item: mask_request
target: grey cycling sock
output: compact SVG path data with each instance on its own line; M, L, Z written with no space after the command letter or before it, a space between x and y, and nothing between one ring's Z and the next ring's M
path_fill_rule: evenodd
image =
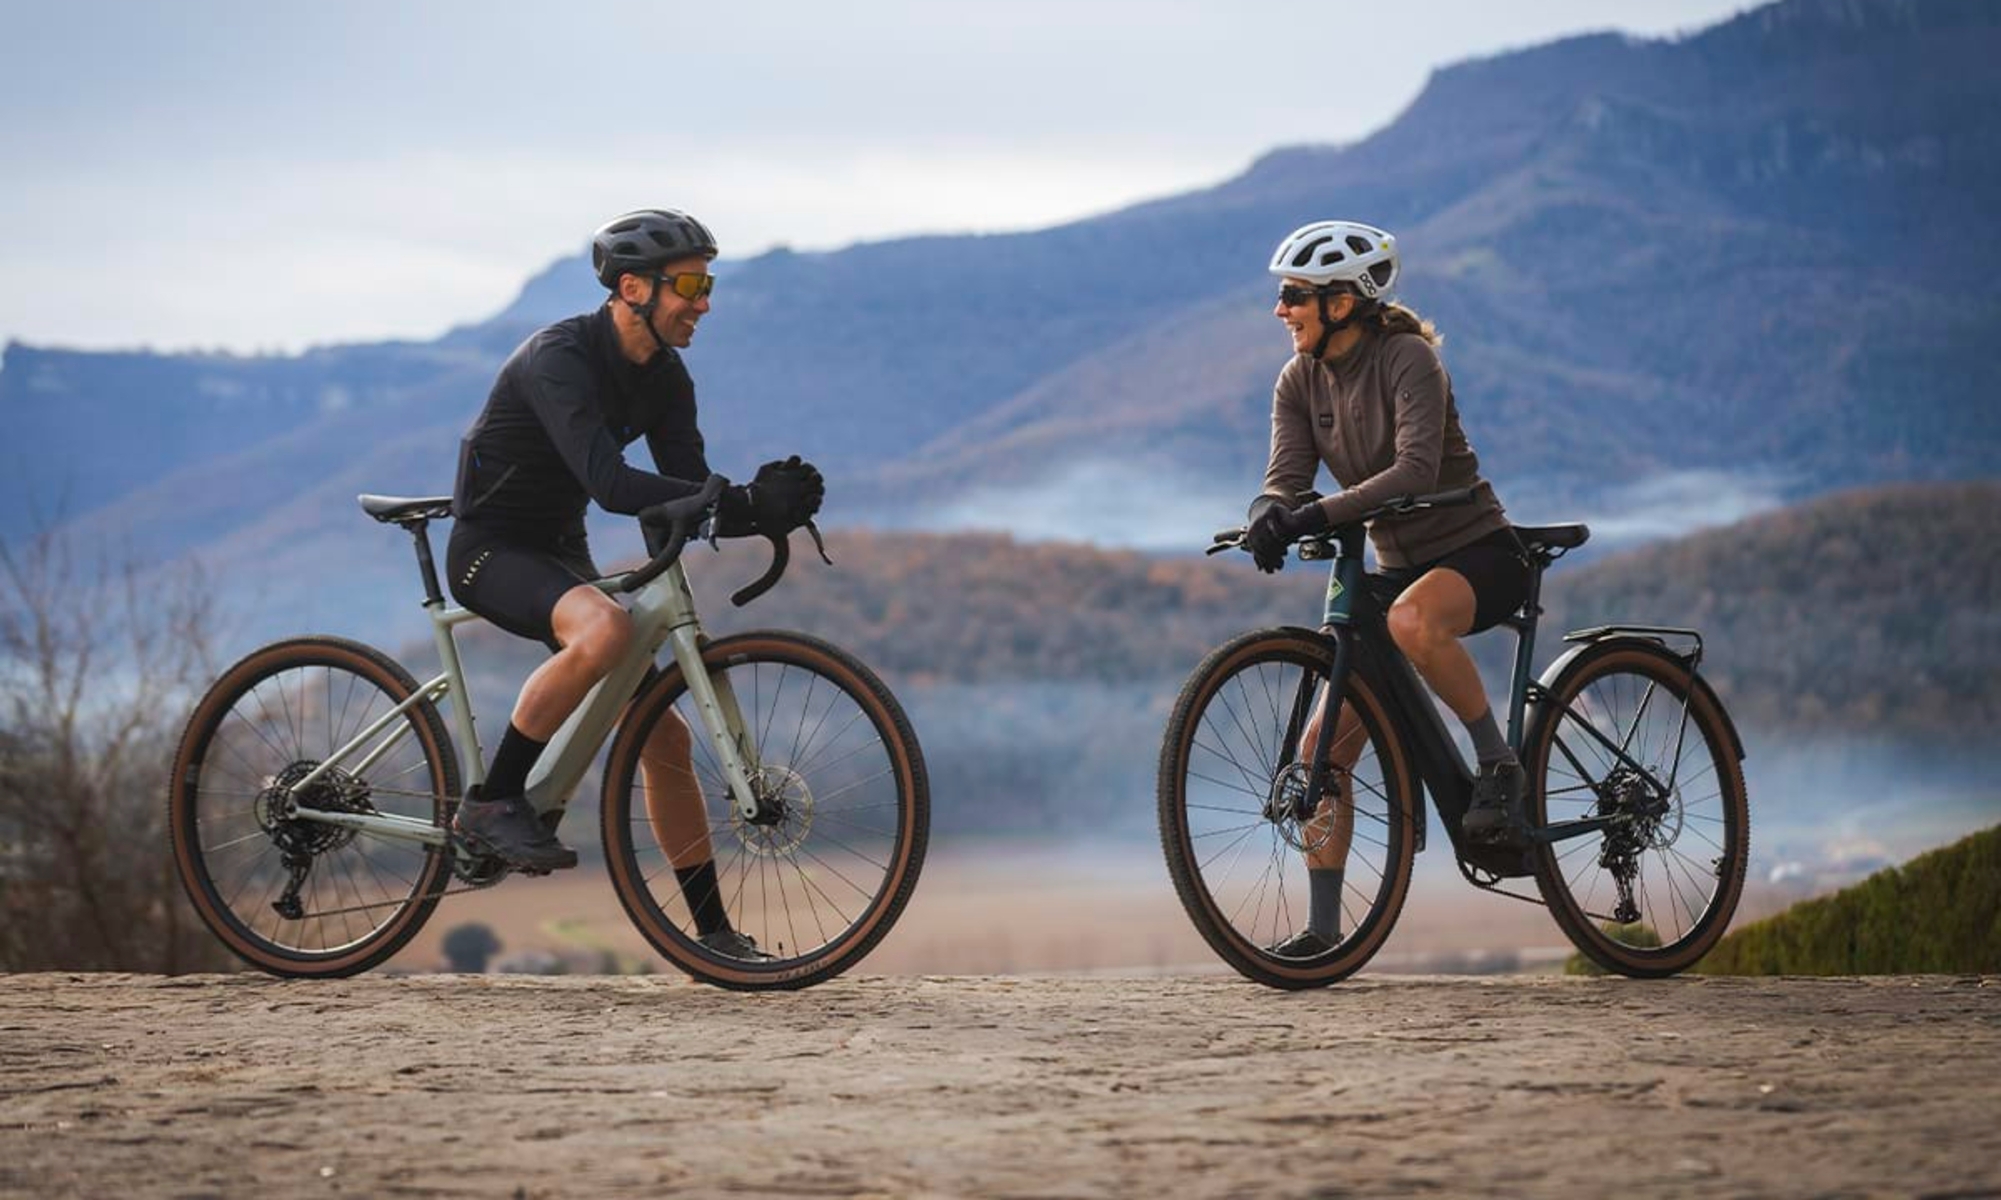
M1344 868L1309 868L1310 904L1308 930L1330 943L1338 943L1340 939L1341 908Z
M1473 741L1478 764L1483 767L1514 760L1515 756L1501 732L1490 707L1480 717L1464 723Z
M511 722L495 754L493 764L486 781L485 793L490 799L524 794L527 776L546 744L528 737Z

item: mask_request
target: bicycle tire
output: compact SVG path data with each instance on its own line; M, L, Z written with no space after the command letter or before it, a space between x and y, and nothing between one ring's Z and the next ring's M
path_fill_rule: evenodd
M278 778L299 773L417 692L417 683L394 659L365 643L314 635L266 645L229 667L196 704L177 747L168 788L168 819L177 873L199 917L235 955L266 973L287 977L346 977L368 970L400 951L431 916L449 874L450 852L441 846L379 838L311 821L282 820L269 805ZM461 788L458 767L445 722L428 699L405 710L404 737L363 776L341 773L314 787L311 802L357 811L391 812L443 826ZM294 918L270 911L288 853L309 857L305 915Z
M1219 957L1249 979L1280 989L1301 989L1332 984L1360 970L1385 943L1406 900L1412 876L1420 795L1414 785L1406 752L1385 707L1359 673L1350 673L1343 700L1359 714L1367 740L1354 771L1355 840L1361 842L1365 802L1372 827L1380 823L1372 880L1358 879L1352 846L1347 859L1342 940L1318 957L1295 958L1271 952L1283 933L1299 930L1295 905L1286 900L1287 876L1302 879L1295 893L1304 895L1304 858L1266 802L1299 767L1279 765L1286 741L1296 739L1301 687L1315 695L1331 671L1331 642L1304 629L1278 628L1247 632L1210 653L1184 684L1170 715L1160 752L1157 797L1162 849L1180 902L1196 928ZM1266 877L1254 885L1233 882L1244 844L1269 833ZM1271 727L1251 730L1246 712L1272 715ZM1264 929L1267 900L1274 917ZM1247 927L1242 915L1256 903ZM1212 705L1225 709L1211 722ZM1204 845L1235 833L1233 841ZM1204 773L1210 765L1223 780Z
M1676 974L1695 964L1725 933L1741 896L1748 862L1751 825L1737 739L1720 702L1683 661L1655 641L1619 637L1584 647L1552 668L1523 740L1530 818L1539 826L1605 812L1656 808L1625 828L1537 846L1532 856L1539 890L1560 928L1584 956L1610 972L1644 979ZM1588 724L1673 791L1665 796L1585 729ZM1627 884L1639 920L1621 920L1619 874L1633 872Z
M732 636L707 645L702 659L713 677L727 677L756 746L761 781L784 800L784 816L773 825L753 826L739 819L677 665L668 665L630 707L613 741L603 778L601 821L608 866L619 900L646 941L678 968L705 982L736 990L798 989L825 981L854 966L886 936L910 900L928 845L930 799L923 755L908 718L886 685L853 655L819 639L791 632L757 631ZM694 916L647 816L639 756L654 726L675 711L692 733L691 759L700 788L721 898L732 928L750 935L773 957L768 962L735 957L705 947L694 935ZM872 732L877 755L860 729Z

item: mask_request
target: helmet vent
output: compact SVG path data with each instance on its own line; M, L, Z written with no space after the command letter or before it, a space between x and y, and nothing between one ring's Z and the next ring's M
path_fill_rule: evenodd
M1349 235L1346 240L1349 250L1358 255L1367 255L1373 248L1365 239L1356 235Z
M1334 239L1330 237L1321 237L1300 248L1292 260L1292 266L1297 267L1303 267L1309 264L1315 251Z

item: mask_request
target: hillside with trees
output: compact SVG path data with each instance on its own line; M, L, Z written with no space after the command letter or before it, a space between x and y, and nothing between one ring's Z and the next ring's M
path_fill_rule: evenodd
M1568 630L1616 620L1697 627L1707 638L1704 667L1741 725L1779 732L1830 730L1879 737L1975 743L2001 724L2001 509L2001 482L1897 486L1848 491L1566 572L1553 570L1546 626Z
M1578 566L1560 563L1548 573L1538 666L1561 652L1563 631L1616 621L1696 627L1705 636L1705 670L1742 726L1781 732L1810 730L1971 743L2001 723L2001 604L2001 482L1863 488ZM1264 624L1317 624L1324 569L1294 562L1276 577L1259 576L1244 555L1163 559L1074 545L1019 542L1004 536L835 531L830 540L833 569L813 560L802 536L786 581L747 610L731 609L726 594L762 569L763 542L726 542L719 556L700 546L689 550L689 573L711 631L773 626L806 629L855 650L890 677L916 684L1086 681L1104 685L1181 678L1225 636ZM522 678L539 649L486 630L470 636L509 660L504 675ZM1499 632L1475 640L1491 685L1498 682L1513 639Z

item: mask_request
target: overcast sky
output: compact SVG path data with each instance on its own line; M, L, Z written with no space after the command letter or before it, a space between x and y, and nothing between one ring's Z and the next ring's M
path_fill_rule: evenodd
M0 1L0 340L71 346L291 350L328 342L431 336L504 307L525 278L580 247L599 222L630 207L671 204L705 218L734 257L782 243L810 250L906 233L1034 228L1218 182L1275 145L1351 141L1381 127L1413 99L1434 67L1597 29L1663 37L1693 30L1752 6L1740 0L1411 0L1395 5L1271 5L1239 0L779 0L731 5L595 0L542 5L404 0L190 0L169 4Z

